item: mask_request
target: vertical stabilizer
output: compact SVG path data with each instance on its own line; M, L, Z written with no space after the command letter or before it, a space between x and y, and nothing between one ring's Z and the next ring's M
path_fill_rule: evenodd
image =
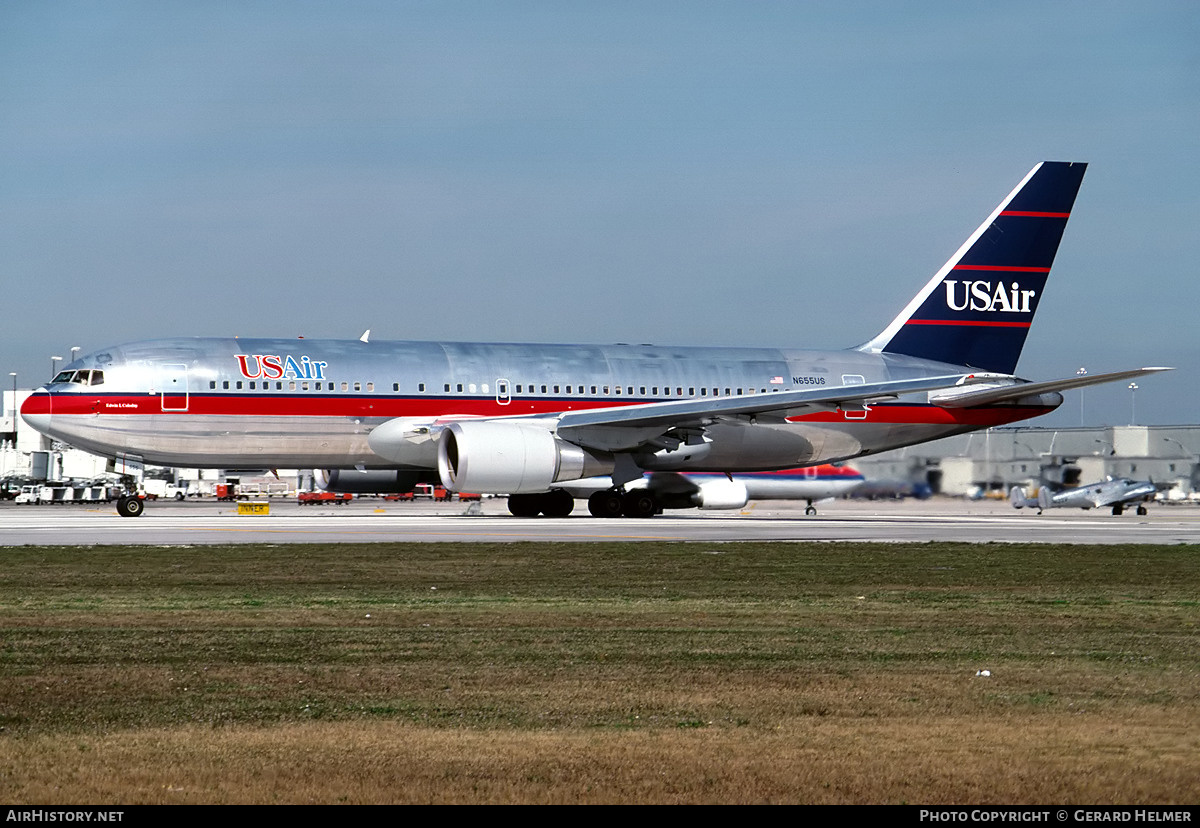
M1038 164L888 326L861 350L910 356L1008 374L1014 372L1087 165L1083 163L1045 162Z

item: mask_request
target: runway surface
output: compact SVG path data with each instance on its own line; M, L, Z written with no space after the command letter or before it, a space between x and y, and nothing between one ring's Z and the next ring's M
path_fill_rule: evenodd
M0 506L0 546L108 544L191 545L252 543L407 542L795 541L1014 542L1110 544L1131 543L1200 543L1200 506L1152 505L1148 516L1112 516L1109 511L1051 510L1040 516L1033 510L1014 510L1007 503L936 498L925 501L880 502L835 500L821 505L819 516L805 517L802 504L751 504L746 510L727 512L676 511L648 519L596 519L588 516L582 502L571 517L526 519L509 516L504 500L487 500L477 506L481 514L468 514L467 504L401 503L364 499L345 506L310 507L287 500L271 500L269 515L238 515L236 504L208 502L150 503L141 518L121 518L112 506L59 505L17 506L8 501Z

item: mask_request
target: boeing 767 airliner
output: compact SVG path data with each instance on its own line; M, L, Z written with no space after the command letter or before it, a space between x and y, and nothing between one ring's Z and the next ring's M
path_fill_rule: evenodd
M652 490L636 484L646 472L713 472L718 487L723 475L804 467L843 460L1033 417L1057 408L1065 389L1140 376L1155 367L1036 383L1013 376L1086 167L1083 163L1038 163L884 330L865 344L844 350L387 341L187 338L139 342L106 348L79 358L25 400L22 417L44 435L122 463L213 468L314 468L331 489L348 480L359 491L409 491L419 482L438 480L450 490L507 494L514 515L565 515L571 511L570 483L603 475L611 483L589 496L589 510L596 516L650 516L662 508ZM140 515L143 504L131 492L117 504L122 515Z

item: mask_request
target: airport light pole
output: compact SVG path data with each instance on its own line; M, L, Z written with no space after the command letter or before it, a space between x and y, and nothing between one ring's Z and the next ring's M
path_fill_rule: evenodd
M81 346L73 346L69 349L70 351L70 362L74 362L76 357L76 353L81 350Z
M1080 425L1084 426L1084 388L1080 387ZM1077 376L1082 377L1088 373L1086 368L1081 366L1076 373Z
M1193 453L1188 450L1181 442L1173 438L1163 437L1163 441L1173 443L1179 447L1183 456L1191 459Z
M1136 425L1136 391L1139 387L1136 382L1131 382L1128 386L1128 388L1131 392L1131 418L1130 425Z
M62 361L63 357L55 355L56 356L51 356L52 371L51 374L51 381L56 376L57 372L57 362Z
M14 449L16 444L17 422L17 372L8 372L12 378L13 390L12 404L13 408L12 415L12 432Z

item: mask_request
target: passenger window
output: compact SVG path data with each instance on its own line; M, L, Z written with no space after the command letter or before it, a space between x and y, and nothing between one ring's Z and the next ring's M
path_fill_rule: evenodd
M424 383L420 383L418 387L420 393L421 392L425 392L426 388ZM395 390L398 390L398 386L397 384L397 389Z
M223 381L222 383L222 387L224 390L228 390L230 386L229 381Z
M302 382L301 385L301 390L304 391L308 391L309 389L309 383L307 382Z
M341 384L341 389L343 392L348 391L348 383L344 381Z
M238 390L242 390L243 388L243 382L241 381L237 381L235 385L236 389Z
M444 392L449 392L450 390L450 385L451 384L448 383L444 384Z
M463 391L463 386L461 383L457 383L459 384L456 384L456 389L457 393L462 393Z
M399 383L393 383L393 391L395 392L399 391ZM423 391L423 386L422 389Z
M476 384L474 383L470 383L468 387L469 388L469 392L473 394L476 393Z
M215 390L216 388L216 382L214 381L210 381L209 386L210 390Z
M353 383L353 390L356 392L360 392L362 389L361 384L362 383L357 381Z
M373 392L374 390L374 386L373 382L368 382L366 386L366 390L369 392Z
M296 389L296 385L295 381L290 381L288 384L288 390L293 391L297 390Z

